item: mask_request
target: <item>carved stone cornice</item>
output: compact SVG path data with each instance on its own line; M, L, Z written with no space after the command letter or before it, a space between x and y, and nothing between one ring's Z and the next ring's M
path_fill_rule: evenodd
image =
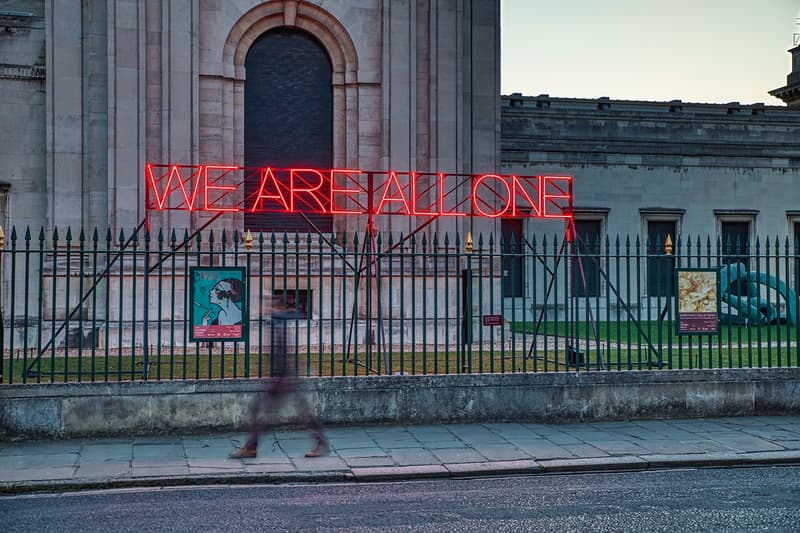
M30 31L33 18L33 14L27 12L5 11L0 11L0 32L10 35L27 35Z
M0 64L0 79L11 79L34 80L45 79L46 70L44 66L20 65L4 64Z

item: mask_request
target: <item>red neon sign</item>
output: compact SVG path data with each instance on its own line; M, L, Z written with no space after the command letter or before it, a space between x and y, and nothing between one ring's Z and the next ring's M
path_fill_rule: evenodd
M487 173L474 175L406 172L380 172L346 169L323 170L306 168L252 168L229 165L183 165L147 164L145 168L146 192L146 209L151 210L170 210L228 212L294 212L369 215L394 215L427 217L450 216L469 216L517 218L572 218L572 176L524 176Z

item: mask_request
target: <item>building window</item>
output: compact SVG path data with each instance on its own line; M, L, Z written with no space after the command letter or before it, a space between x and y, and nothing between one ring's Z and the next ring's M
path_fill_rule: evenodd
M718 222L720 245L720 261L722 265L737 264L742 264L747 271L751 269L751 261L750 257L752 236L754 232L755 218L758 212L757 210L714 210ZM730 285L728 290L733 294L740 296L752 296L748 290L748 283L743 278Z
M325 48L308 32L291 28L278 28L265 33L253 43L247 54L245 62L246 78L244 90L244 109L245 167L300 168L330 169L333 164L333 110L332 65ZM312 208L304 205L297 208L304 213L245 213L245 224L248 229L266 231L332 231L332 218L330 214L315 213ZM244 182L246 195L255 194L260 184L260 177L256 172ZM330 193L324 189L327 184L317 192L323 196Z
M574 219L574 230L575 228L571 269L572 283L572 296L600 296L600 261L602 220L596 219Z
M793 211L787 213L789 220L790 235L789 252L789 257L794 257L793 266L794 271L792 277L792 286L795 292L800 294L800 212Z
M727 264L742 263L745 267L749 269L750 260L749 257L750 247L749 243L750 239L751 224L750 221L726 221L720 221L720 235L721 243L722 263Z
M647 286L648 296L671 296L675 294L675 288L672 280L674 263L673 256L665 254L665 243L668 235L673 243L676 235L676 222L667 220L652 220L648 222L647 259Z
M796 293L800 294L800 255L798 252L800 249L800 221L795 221L793 225L793 234L794 238L792 243L790 245L790 253L795 254L794 269L794 288Z
M523 219L501 219L501 247L502 289L503 297L523 297L523 274L524 242Z
M668 235L673 245L673 254L675 250L680 221L686 209L676 208L653 207L640 209L643 225L643 231L646 235L647 270L647 295L653 297L674 296L676 291L673 278L675 261L674 256L667 256L665 246Z
M297 318L311 318L312 314L313 292L307 289L277 289L273 291L273 297L279 301L285 308L294 312Z

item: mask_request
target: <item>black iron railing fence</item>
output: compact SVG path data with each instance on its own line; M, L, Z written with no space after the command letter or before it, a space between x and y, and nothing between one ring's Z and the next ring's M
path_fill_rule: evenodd
M2 249L2 365L3 383L199 379L271 375L270 319L274 305L293 310L286 325L294 368L302 376L397 374L569 371L796 366L800 357L797 289L800 260L797 243L775 238L735 244L694 237L642 241L637 237L614 237L595 242L569 241L559 235L505 240L494 236L358 234L339 235L159 232L152 234L140 227L133 231L11 231ZM679 334L680 292L676 271L699 269L715 273L713 333ZM223 323L209 319L224 305L194 276L217 269L230 279L230 271L241 273L241 286L214 285L221 294L242 293L232 303L245 313L240 323L219 330L239 331L237 340L196 338L197 326Z

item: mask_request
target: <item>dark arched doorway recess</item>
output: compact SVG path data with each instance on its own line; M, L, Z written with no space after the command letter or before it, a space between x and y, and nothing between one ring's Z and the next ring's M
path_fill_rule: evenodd
M245 166L254 167L330 169L333 163L333 111L332 66L327 52L316 39L304 31L290 28L278 28L267 32L255 41L248 52L245 60L246 78L244 94L244 140ZM254 231L305 232L314 230L300 214L272 213L252 213L245 211L245 227ZM332 229L332 218L330 214L304 213L319 230L329 233ZM258 176L251 176L245 184L246 193L250 195L258 188ZM322 195L329 195L329 190L319 190ZM301 210L310 209L300 205Z

